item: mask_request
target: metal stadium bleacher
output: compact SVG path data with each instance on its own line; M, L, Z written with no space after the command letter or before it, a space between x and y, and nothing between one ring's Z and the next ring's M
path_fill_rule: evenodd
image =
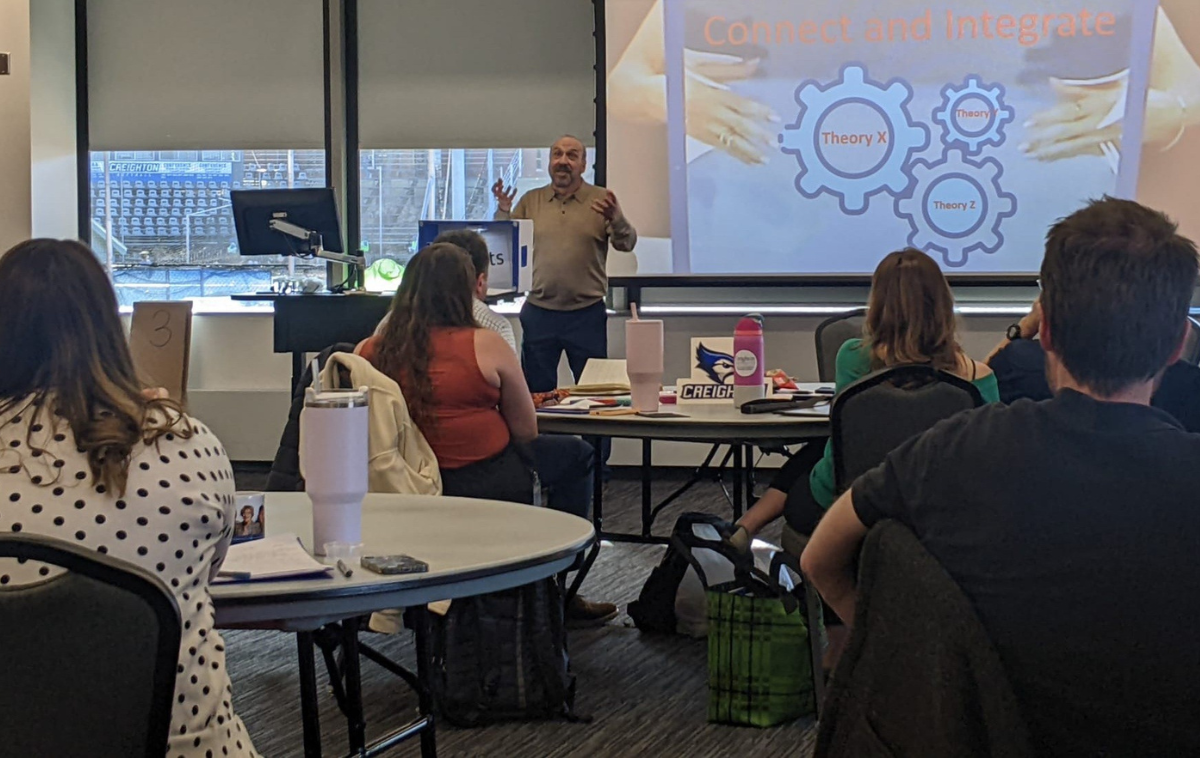
M282 262L241 258L238 253L229 200L230 189L325 186L323 151L291 151L291 178L289 182L289 151L257 151L94 153L91 168L92 246L107 258L110 248L114 283L123 304L142 299L177 299L224 295L268 287L273 270L283 269Z
M269 288L272 276L287 270L283 259L239 256L229 202L230 189L324 187L325 181L324 151L182 151L93 153L91 166L92 242L94 249L111 263L113 278L122 305L145 299L179 299L220 296ZM420 218L487 217L491 209L490 186L498 177L513 185L523 174L521 149L469 149L461 150L361 150L361 235L369 263L384 256L406 263L415 250ZM324 272L324 264L298 260L295 266Z

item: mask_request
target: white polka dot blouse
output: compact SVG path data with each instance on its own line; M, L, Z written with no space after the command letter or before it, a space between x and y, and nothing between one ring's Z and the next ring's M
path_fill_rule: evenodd
M182 631L168 756L251 758L258 755L240 718L235 716L222 636L213 628L214 610L207 586L224 557L232 530L235 486L229 461L219 441L203 424L189 419L195 433L188 439L171 432L149 446L139 444L133 450L125 493L117 494L92 480L85 454L77 448L69 425L43 411L34 424L32 408L19 402L14 410L0 414L0 530L38 534L77 544L137 565L159 577L173 593L181 613ZM20 565L13 559L0 559L0 588L37 581L59 570L31 562Z

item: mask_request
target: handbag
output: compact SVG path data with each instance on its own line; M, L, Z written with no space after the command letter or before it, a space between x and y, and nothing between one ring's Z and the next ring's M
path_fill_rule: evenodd
M787 722L815 712L813 665L809 642L809 629L801 609L805 601L803 588L786 572L784 555L778 552L772 560L769 574L753 568L739 570L734 581L710 588L707 594L708 610L708 660L709 682L708 720L715 723L769 727Z

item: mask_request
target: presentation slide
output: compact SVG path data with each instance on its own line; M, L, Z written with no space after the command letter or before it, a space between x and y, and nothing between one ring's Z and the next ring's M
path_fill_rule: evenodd
M950 273L1022 274L1038 271L1047 226L1100 194L1137 197L1143 149L1122 150L1124 140L1157 154L1190 133L1192 92L1160 82L1159 47L1178 46L1178 70L1197 67L1163 10L1152 0L958 0L941 4L912 0L607 0L606 21L608 182L639 229L639 273L712 274L870 274L883 254L908 245L927 251Z

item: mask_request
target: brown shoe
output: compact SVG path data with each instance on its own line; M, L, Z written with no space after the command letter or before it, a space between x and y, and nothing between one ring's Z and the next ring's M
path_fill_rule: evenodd
M616 617L618 613L617 607L611 603L604 603L590 602L577 595L566 604L565 611L565 620L567 628L575 629L599 626Z

